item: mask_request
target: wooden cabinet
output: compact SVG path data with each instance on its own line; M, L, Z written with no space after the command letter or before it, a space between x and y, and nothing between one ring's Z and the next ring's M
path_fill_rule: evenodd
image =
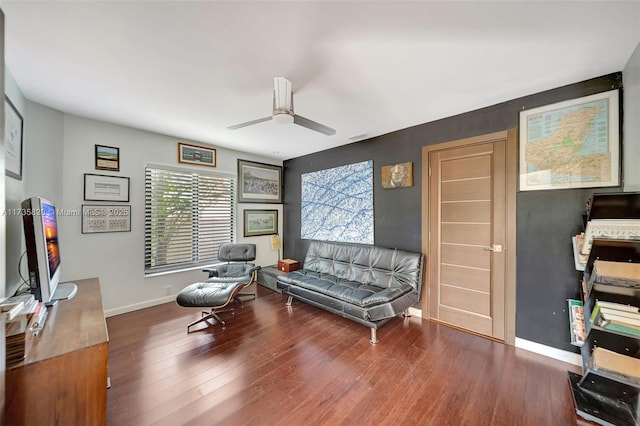
M74 281L78 287L77 293L72 299L61 301L51 307L44 327L37 336L33 336L24 361L8 368L6 374L5 425L106 425L108 337L98 278Z

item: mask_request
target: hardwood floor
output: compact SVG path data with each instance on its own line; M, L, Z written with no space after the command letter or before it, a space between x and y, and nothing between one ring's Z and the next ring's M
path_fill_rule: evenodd
M200 312L170 303L108 318L110 389L108 393L108 425L212 425L216 424L289 425L305 424L384 425L560 425L585 424L575 415L566 370L579 371L577 367L417 318L395 319L378 330L379 344L370 346L366 327L294 300L292 308L285 307L285 297L258 285L258 297L241 308L237 304L235 314L222 314L228 327L201 325L203 331L186 332L186 324L197 318Z

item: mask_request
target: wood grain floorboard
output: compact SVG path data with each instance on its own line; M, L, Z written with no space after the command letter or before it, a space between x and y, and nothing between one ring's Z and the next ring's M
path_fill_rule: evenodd
M331 425L563 425L586 424L575 415L566 370L580 372L577 367L495 342L419 318L396 318L378 330L379 344L369 345L369 329L296 300L291 308L284 305L286 297L259 286L256 299L235 306L235 314L223 314L227 327L201 325L189 334L185 326L199 316L199 310L183 308L170 303L108 318L110 389L108 393L108 425Z

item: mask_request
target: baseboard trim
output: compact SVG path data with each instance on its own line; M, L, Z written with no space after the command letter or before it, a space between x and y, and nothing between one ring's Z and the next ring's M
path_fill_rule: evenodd
M105 317L109 317L126 313L170 302L175 301L176 295L163 296L164 297L143 302L112 309L106 310L104 312Z
M578 354L548 346L516 337L515 340L515 347L565 362L582 367L582 357ZM422 318L422 310L413 307L409 307L408 311L411 316L413 316Z
M422 311L419 309L413 307L409 307L408 310L409 315L417 317L422 318Z
M515 342L515 347L539 354L575 365L582 366L582 360L580 355L575 353L551 347L541 344L516 337Z

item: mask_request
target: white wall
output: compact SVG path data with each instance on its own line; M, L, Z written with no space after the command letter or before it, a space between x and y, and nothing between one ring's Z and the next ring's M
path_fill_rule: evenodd
M623 136L624 180L624 191L640 191L640 167L638 167L640 160L640 52L640 43L639 43L623 70L624 97L623 101L624 111Z
M62 279L66 281L96 276L100 278L104 307L108 316L176 299L175 294L188 284L202 280L206 275L199 270L149 277L144 276L144 170L146 165L167 165L194 170L211 170L206 168L181 164L177 162L177 138L70 115L64 113L64 160L62 169L63 203L57 206L65 209L82 211L84 174L89 173L130 177L130 202L132 213L132 232L121 233L81 234L81 217L61 217L59 221L63 274ZM279 229L282 229L282 204L241 204L237 209L236 241L254 243L258 246L256 263L265 266L277 263L277 252L271 250L269 236L243 238L242 220L244 208L257 209L277 209L279 213ZM281 165L281 161L269 159L217 147L217 172L236 176L238 158L267 163ZM120 172L107 172L94 169L94 144L120 147ZM171 286L171 297L165 294L165 286ZM194 140L186 143L201 144Z
M25 104L26 108L25 129L25 144L23 153L24 159L24 198L35 196L41 196L57 205L63 201L63 193L64 141L63 113L49 107L27 100Z
M25 99L10 71L5 66L5 94L9 98L23 118L24 127L23 136L23 176L22 180L18 180L12 177L6 176L5 181L5 208L8 212L12 209L19 209L25 193L24 187L27 178L26 173L25 161L27 156L24 150L28 143L29 134L26 130L28 121L26 117ZM21 216L17 215L6 215L6 270L5 277L6 281L5 290L7 296L12 295L20 285L22 281L19 274L18 264L21 255L25 249L23 234L23 228ZM24 266L23 270L26 271L26 261L23 261Z

